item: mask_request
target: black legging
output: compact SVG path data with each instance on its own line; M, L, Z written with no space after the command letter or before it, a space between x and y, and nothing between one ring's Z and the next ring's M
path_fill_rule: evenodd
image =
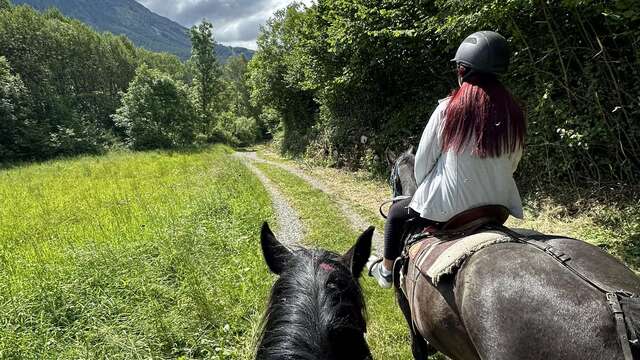
M403 246L401 238L403 234L404 226L407 220L421 216L418 213L409 207L412 198L407 199L398 201L391 206L385 223L384 240L384 257L391 260L395 259L401 255L402 247Z

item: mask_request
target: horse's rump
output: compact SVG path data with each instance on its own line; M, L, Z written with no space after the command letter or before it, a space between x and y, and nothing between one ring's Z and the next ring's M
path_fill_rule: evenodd
M408 297L412 308L418 310L412 316L416 325L426 338L439 342L438 334L451 332L452 325L465 328L480 357L491 358L554 358L577 359L579 354L595 359L613 358L621 354L614 323L604 294L589 285L551 256L530 245L509 242L487 246L467 256L452 275L441 280L436 286L431 279L416 271L416 267L410 264L406 281ZM545 243L568 255L570 265L586 276L605 284L634 293L640 294L640 280L623 264L597 247L575 239L550 237ZM628 319L638 331L640 315L640 305L638 301L627 298L623 300ZM434 314L423 299L430 299L437 307L452 314ZM438 317L452 319L446 327L430 320ZM442 348L453 348L466 341L461 337L455 345L440 344Z

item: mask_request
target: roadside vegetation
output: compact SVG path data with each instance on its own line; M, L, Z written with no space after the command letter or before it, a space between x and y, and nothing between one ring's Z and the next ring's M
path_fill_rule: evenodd
M135 47L127 37L97 32L81 22L64 16L55 7L40 13L28 6L14 6L7 0L0 2L0 164L22 161L40 161L61 156L104 153L117 148L150 149L191 147L220 142L239 145L251 143L262 134L247 96L237 95L246 87L244 82L247 60L242 57L229 59L226 64L219 64L214 54L215 42L212 33L212 24L206 21L192 28L190 34L193 46L192 57L184 63L175 55L152 52Z
M621 182L635 186L640 175L640 123L634 120L640 112L639 46L640 12L634 0L596 1L463 0L419 1L320 0L308 6L295 4L274 14L258 38L258 49L249 65L249 81L254 101L265 116L278 118L274 136L280 152L315 159L331 166L378 171L386 169L383 153L386 147L402 150L416 144L438 100L447 96L457 85L454 67L450 60L465 37L479 30L495 30L506 37L512 52L510 70L501 78L524 104L528 119L527 149L520 170L521 182L529 181L537 185L556 184L583 185Z
M56 161L4 170L0 172L0 318L0 358L42 359L47 358L178 358L246 359L250 357L253 338L263 311L272 278L263 262L258 239L261 222L272 217L269 197L257 179L237 160L231 156L229 148L218 146L211 149L194 152L113 153L105 156Z

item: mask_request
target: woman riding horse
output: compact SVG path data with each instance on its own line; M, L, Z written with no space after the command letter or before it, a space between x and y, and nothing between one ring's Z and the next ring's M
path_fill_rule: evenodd
M393 263L402 251L401 238L405 222L412 218L421 217L436 226L467 210L484 205L501 205L507 208L514 217L523 218L521 199L513 176L522 155L526 126L523 110L497 76L507 71L509 55L506 39L499 34L491 31L481 31L468 36L459 47L453 60L456 64L459 86L450 96L440 101L428 122L420 141L415 158L415 176L418 188L413 197L395 202L391 207L385 224L384 243L384 258L370 264L370 273L382 288L391 288Z

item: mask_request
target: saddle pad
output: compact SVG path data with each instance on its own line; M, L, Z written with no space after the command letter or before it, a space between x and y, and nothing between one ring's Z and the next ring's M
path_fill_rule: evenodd
M409 256L420 272L430 278L436 287L442 276L452 274L461 266L464 261L474 253L490 245L507 242L515 241L502 232L491 230L477 233L468 236L453 240L442 240L435 237L431 237L413 245L409 250ZM540 233L532 230L520 229L512 229L523 236L534 235L540 235Z

